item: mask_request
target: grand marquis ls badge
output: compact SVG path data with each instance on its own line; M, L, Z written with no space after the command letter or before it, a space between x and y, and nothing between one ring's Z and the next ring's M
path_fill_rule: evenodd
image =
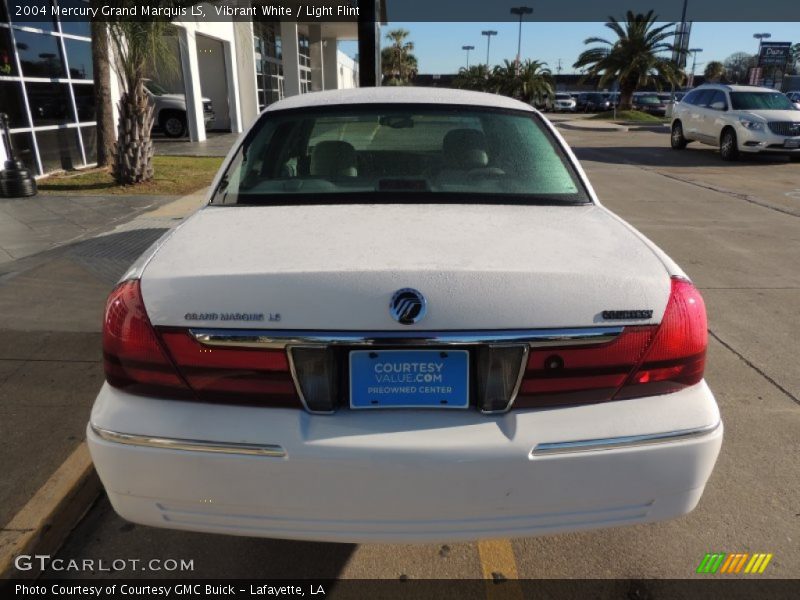
M392 297L390 304L390 313L393 318L400 323L406 325L410 325L418 322L426 315L426 301L423 295L417 290L410 288L403 288L395 292Z

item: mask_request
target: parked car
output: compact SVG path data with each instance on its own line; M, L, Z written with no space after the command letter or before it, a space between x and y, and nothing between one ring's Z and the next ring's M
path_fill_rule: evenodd
M144 88L154 104L154 124L161 129L166 136L174 138L183 137L187 131L187 116L185 94L171 94L156 82L151 80L146 80ZM202 98L204 123L206 128L216 119L212 102L209 98Z
M800 91L790 91L785 94L799 111L800 109Z
M571 94L565 93L556 93L553 106L553 110L556 112L575 112L576 108L576 99Z
M634 93L632 103L632 108L636 110L656 116L665 116L669 100L661 97L655 93L643 92L645 93Z
M680 268L650 241L600 203L578 161L551 123L527 104L500 95L445 89L378 87L297 95L269 105L231 152L212 185L208 205L184 221L137 261L108 297L103 328L105 382L96 400L86 432L93 461L115 510L130 521L161 527L242 535L349 542L406 542L522 536L657 521L689 513L699 501L720 449L724 430L713 394L703 379L707 341L706 313L700 293Z
M685 96L675 108L671 128L671 146L676 149L683 149L689 142L696 141L719 147L722 160L735 160L743 153L767 153L788 155L792 161L800 161L800 113L785 95L770 88L713 84L700 86Z
M585 92L579 94L576 100L576 109L585 112L604 112L612 109L613 107L610 94L602 92Z

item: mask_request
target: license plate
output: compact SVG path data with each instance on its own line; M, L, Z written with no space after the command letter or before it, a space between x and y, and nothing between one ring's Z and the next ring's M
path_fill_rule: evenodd
M800 148L800 138L792 138L790 139L786 139L785 142L785 147L788 148Z
M469 353L465 350L362 350L350 352L349 359L350 385L350 407L354 409L405 408L425 408L464 409L468 407L469 373Z

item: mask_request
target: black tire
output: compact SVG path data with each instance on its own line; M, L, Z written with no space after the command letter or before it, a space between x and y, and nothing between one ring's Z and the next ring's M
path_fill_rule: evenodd
M800 155L790 155L789 158L790 162L800 162Z
M688 141L683 134L682 125L679 120L672 124L671 135L671 146L673 149L680 150L684 149L687 145Z
M738 160L739 156L738 141L735 133L732 128L727 128L721 133L720 144L720 156L725 161L734 161Z
M174 138L178 138L182 137L186 134L187 126L186 115L176 111L171 111L164 114L160 117L160 126L163 132L167 137Z

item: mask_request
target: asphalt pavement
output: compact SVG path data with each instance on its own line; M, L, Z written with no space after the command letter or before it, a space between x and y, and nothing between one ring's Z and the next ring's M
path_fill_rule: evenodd
M697 509L686 517L659 524L514 540L508 546L480 544L377 545L318 544L175 532L130 524L119 519L102 497L59 553L61 558L180 558L194 560L193 576L244 578L418 578L543 577L647 579L692 577L706 552L767 552L775 555L763 577L794 578L800 574L800 465L800 371L797 358L800 350L800 265L800 166L781 159L723 163L714 149L691 146L683 152L670 151L668 135L649 131L599 132L564 130L603 202L662 247L692 277L705 296L709 314L710 341L706 377L719 402L726 429L720 459ZM100 375L92 340L83 340L74 355L94 358L86 367L86 388L58 407L70 406L76 421L85 421ZM184 577L182 572L139 572L131 570L112 575L136 577ZM47 389L70 386L70 378L42 383L40 398L47 398ZM55 371L46 366L40 376L53 378ZM62 273L62 266L40 266ZM65 286L72 275L64 271Z

